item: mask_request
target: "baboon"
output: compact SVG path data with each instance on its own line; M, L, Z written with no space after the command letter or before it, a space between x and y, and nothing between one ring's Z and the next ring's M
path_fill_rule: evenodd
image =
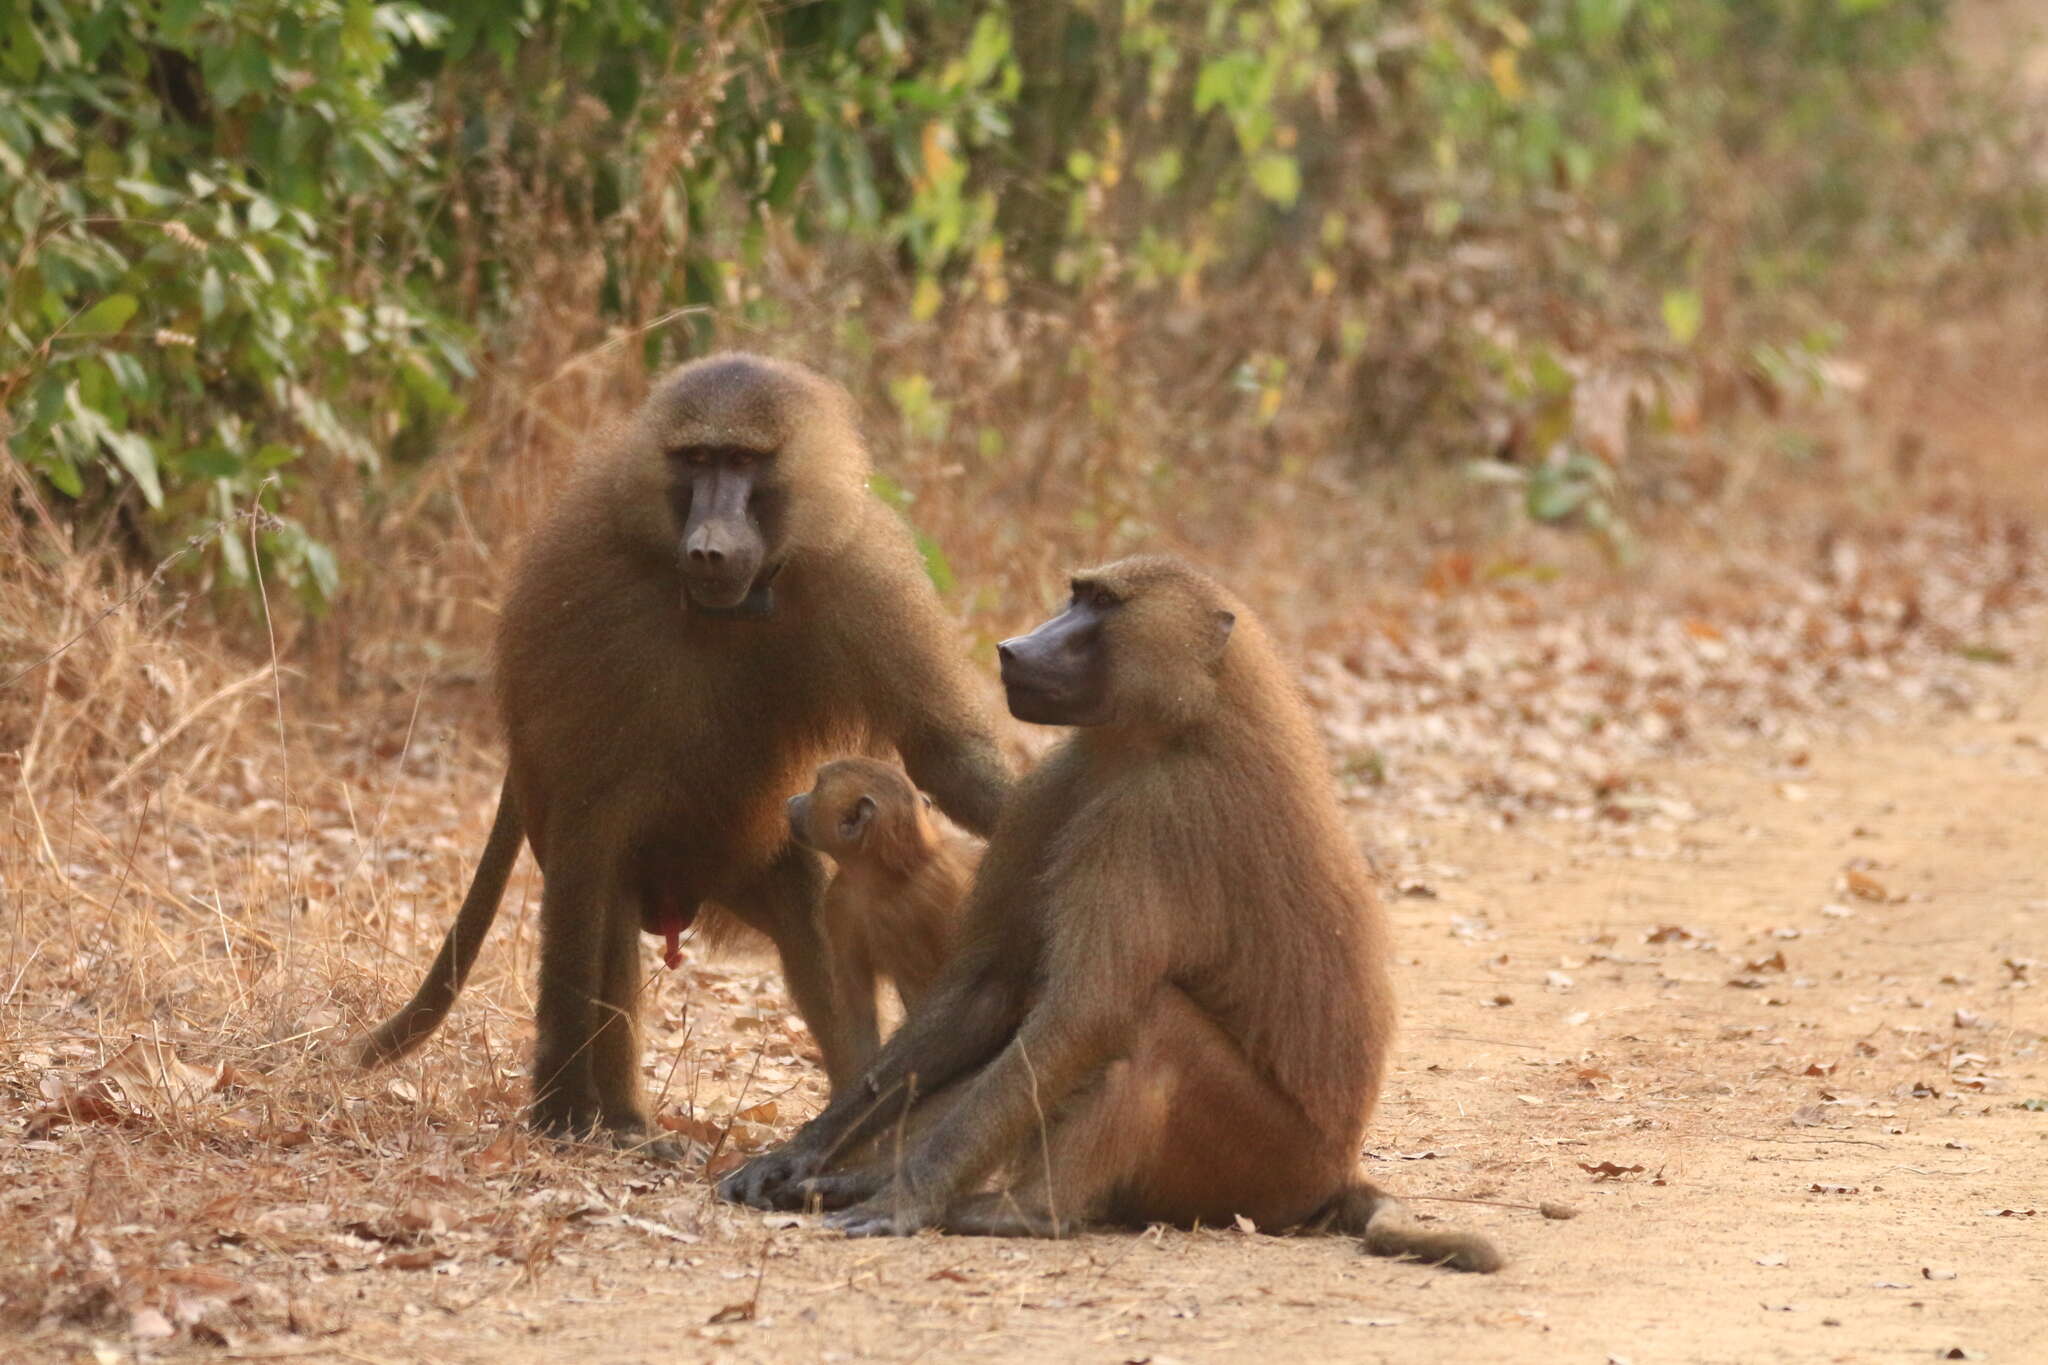
M1474 1234L1421 1228L1359 1170L1360 1144L1383 1078L1394 1021L1387 932L1364 861L1346 831L1308 709L1258 622L1219 587L1177 559L1139 556L1073 578L1071 603L1051 621L998 647L1009 707L1019 720L1077 728L1011 796L970 894L960 946L931 992L865 1072L788 1142L726 1178L723 1196L759 1206L838 1208L828 1222L852 1235L903 1235L929 1225L967 1234L1056 1236L1087 1222L1213 1224L1244 1214L1266 1229L1313 1227L1357 1234L1367 1250L1484 1271L1501 1264L1495 1248ZM991 1174L1000 1191L977 1193Z
M865 1067L878 1047L877 979L888 978L907 1012L922 999L950 951L957 920L980 853L968 840L940 832L931 815L931 798L917 791L899 767L870 759L847 757L820 768L812 791L792 797L787 808L793 840L832 859L837 869L824 895L822 919L836 998L859 1067Z
M791 994L838 1088L858 1072L859 1043L835 1004L817 916L825 879L820 857L792 843L781 802L827 757L891 746L949 816L978 833L991 827L1010 783L987 706L954 640L906 525L865 487L869 466L846 392L808 369L752 355L725 353L684 366L660 382L610 452L580 466L523 550L503 612L497 650L499 704L510 756L493 829L457 919L412 1001L356 1045L363 1065L398 1058L424 1040L453 1005L497 908L523 835L544 873L531 1122L547 1135L640 1144L648 1131L637 1031L641 930L675 939L702 914L708 934L751 928L773 940Z

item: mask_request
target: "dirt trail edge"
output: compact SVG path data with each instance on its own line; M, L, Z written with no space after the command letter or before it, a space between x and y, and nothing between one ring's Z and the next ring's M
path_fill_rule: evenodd
M442 1312L361 1304L341 1345L350 1358L493 1362L972 1358L1071 1361L1345 1360L1789 1362L2048 1358L2048 810L2048 686L2033 676L2014 707L1762 759L1670 767L1656 774L1674 818L1621 840L1587 826L1528 821L1500 830L1444 821L1421 828L1429 861L1395 901L1407 1022L1399 1065L1371 1137L1375 1174L1403 1192L1575 1205L1571 1222L1475 1204L1417 1203L1418 1211L1486 1228L1513 1260L1492 1279L1373 1261L1341 1239L1281 1239L1232 1230L1091 1235L1063 1245L945 1239L847 1243L800 1220L715 1209L695 1185L667 1188L668 1222L652 1221L644 1255L581 1255L500 1289L449 1295Z

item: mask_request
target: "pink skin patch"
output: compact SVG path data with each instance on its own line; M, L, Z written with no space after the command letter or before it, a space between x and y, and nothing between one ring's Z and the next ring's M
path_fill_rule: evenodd
M646 926L648 931L662 936L665 941L663 962L670 971L679 968L683 960L680 948L680 937L694 922L699 907L695 904L683 905L673 899L664 899L658 909L655 923Z

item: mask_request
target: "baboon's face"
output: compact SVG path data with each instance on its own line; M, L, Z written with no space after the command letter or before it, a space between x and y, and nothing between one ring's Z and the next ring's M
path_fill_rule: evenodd
M1067 608L1029 633L998 644L1001 677L1011 713L1019 719L1034 724L1086 726L1104 724L1112 718L1110 651L1106 633L1112 616L1123 606L1123 600L1109 584L1076 577Z
M742 607L754 590L770 551L763 514L768 501L762 494L772 485L775 452L741 445L687 445L670 450L671 487L681 531L679 551L685 588L690 600L700 607L723 611Z
M832 456L857 469L860 454L836 418L831 389L801 371L756 357L729 353L685 366L654 391L641 415L642 438L662 462L685 598L697 610L748 616L772 615L773 600L769 587L789 553L797 496L829 502L828 488L836 488Z
M1001 674L1012 715L1029 723L1083 727L1156 720L1174 711L1182 698L1214 676L1236 617L1215 603L1197 578L1166 561L1131 559L1074 577L1066 609L1029 633L998 645Z
M929 798L918 792L901 772L872 760L846 759L829 763L818 771L812 791L791 797L787 806L791 836L799 845L846 862L867 853L878 839L899 838L920 833L919 809L929 807Z

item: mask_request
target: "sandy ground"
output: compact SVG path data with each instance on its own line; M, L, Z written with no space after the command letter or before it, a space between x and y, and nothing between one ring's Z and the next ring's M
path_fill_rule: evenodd
M605 1158L564 1179L605 1229L534 1262L307 1277L301 1336L233 1351L236 1358L483 1362L981 1358L1121 1362L1222 1359L1713 1362L2048 1358L2048 871L2048 682L2035 675L1971 714L1657 772L1654 807L1610 809L1608 819L1501 823L1453 811L1413 826L1395 901L1407 1017L1402 1055L1368 1151L1382 1180L1407 1193L1575 1206L1571 1222L1490 1206L1418 1201L1417 1210L1486 1228L1512 1257L1499 1277L1470 1277L1364 1258L1347 1242L1218 1231L1093 1234L1063 1245L970 1241L845 1242L800 1220L721 1209L696 1181ZM93 1358L90 1332L24 1338L22 1348L52 1359ZM817 1096L814 1084L785 1097L777 1127L786 1128ZM141 1347L123 1340L97 1357L124 1360Z

